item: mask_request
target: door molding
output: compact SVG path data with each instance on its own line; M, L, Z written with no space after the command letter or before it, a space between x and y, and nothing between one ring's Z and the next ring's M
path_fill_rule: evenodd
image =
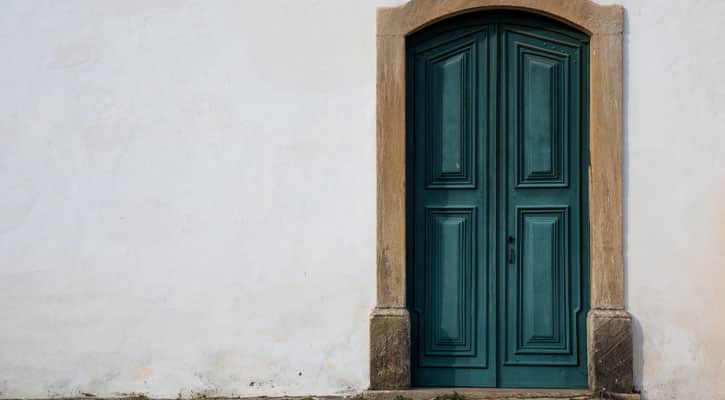
M590 36L589 131L590 163L589 172L590 264L590 309L587 320L587 349L589 389L616 392L631 392L633 384L632 351L632 318L625 310L622 219L622 94L623 80L622 61L623 7L616 5L603 6L587 0L412 0L402 6L377 9L377 302L370 319L370 389L401 389L410 387L410 323L406 303L406 142L405 138L406 36L440 20L465 13L489 9L516 9L543 15L566 23Z

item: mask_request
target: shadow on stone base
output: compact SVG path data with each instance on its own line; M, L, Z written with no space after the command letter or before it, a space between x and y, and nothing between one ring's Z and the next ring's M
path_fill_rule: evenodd
M587 327L588 331L588 360L589 386L595 393L601 391L620 393L631 393L633 389L633 351L632 318L625 310L591 310L588 315Z
M410 331L409 312L403 308L375 308L371 314L370 327L370 389L383 390L405 389L410 387Z

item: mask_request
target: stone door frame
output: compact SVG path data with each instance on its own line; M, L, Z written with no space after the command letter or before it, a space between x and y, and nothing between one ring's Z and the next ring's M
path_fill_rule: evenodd
M370 389L402 389L410 387L410 322L406 302L406 142L405 138L406 36L440 20L464 13L488 9L517 9L543 15L559 20L590 35L590 138L589 194L590 240L590 310L587 317L587 357L590 389L614 392L631 392L633 384L632 351L632 318L625 310L622 219L622 170L623 72L622 68L624 9L617 5L601 6L589 0L412 0L402 6L377 9L377 304L370 317Z

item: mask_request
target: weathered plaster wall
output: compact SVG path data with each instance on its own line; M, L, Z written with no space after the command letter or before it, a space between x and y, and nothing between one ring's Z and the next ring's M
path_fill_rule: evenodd
M0 249L0 397L69 396L85 392L108 396L134 392L153 396L327 394L364 389L368 382L368 318L375 296L375 7L400 3L394 0L136 1L5 1L0 4ZM724 69L725 3L719 1L621 0L627 11L625 75L625 228L628 307L635 317L635 370L646 399L725 399L725 299L720 288L725 277L725 85L719 77Z
M725 69L725 2L719 0L677 1L622 0L626 10L625 45L625 260L628 307L635 319L635 378L648 400L685 399L725 399L725 292L722 287L725 280L725 81L720 77Z
M237 394L332 393L364 388L368 379L368 315L374 304L375 256L374 105L375 1L167 1L151 0L77 1L16 1L0 3L0 338L0 392L3 397L76 395L84 391L104 396L135 392L157 396Z

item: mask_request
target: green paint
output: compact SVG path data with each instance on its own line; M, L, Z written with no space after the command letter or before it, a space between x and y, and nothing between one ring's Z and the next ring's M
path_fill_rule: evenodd
M587 176L588 37L557 22L518 12L485 12L453 18L414 34L408 41L407 82L408 226L409 304L412 326L413 383L417 386L587 387L585 316L589 308Z

